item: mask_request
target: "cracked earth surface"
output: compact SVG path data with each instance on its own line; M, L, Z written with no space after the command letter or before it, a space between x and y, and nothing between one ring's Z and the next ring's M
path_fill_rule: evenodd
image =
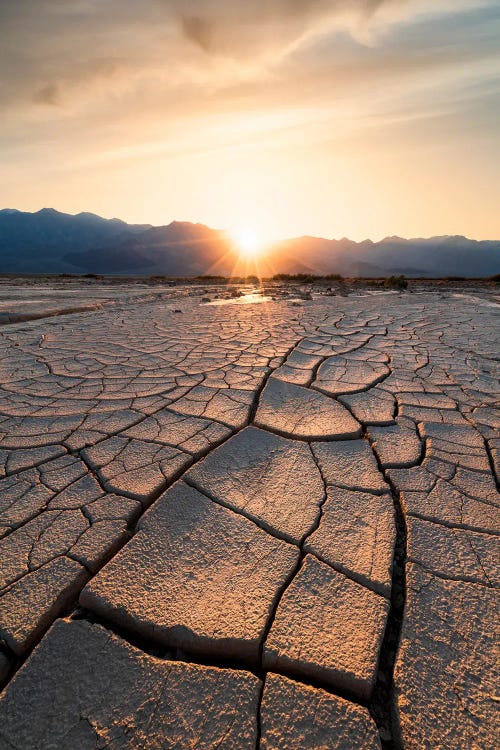
M112 307L5 326L0 333L0 678L6 686L0 698L0 749L61 748L214 748L309 749L441 748L486 750L500 745L498 713L499 532L500 430L498 344L499 307L484 300L430 293L384 297L314 297L311 301L209 306L188 295L179 299L124 297Z

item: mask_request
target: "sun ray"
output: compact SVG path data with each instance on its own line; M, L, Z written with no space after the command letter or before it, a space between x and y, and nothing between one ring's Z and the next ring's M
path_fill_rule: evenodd
M239 253L242 258L249 259L254 259L263 251L265 242L263 237L256 228L250 226L246 226L232 233L233 239Z

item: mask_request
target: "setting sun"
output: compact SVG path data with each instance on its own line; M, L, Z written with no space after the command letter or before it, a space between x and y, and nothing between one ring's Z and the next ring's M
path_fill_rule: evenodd
M232 233L233 235L233 239L241 255L246 258L255 258L262 252L264 245L264 240L260 233L254 227L244 227Z

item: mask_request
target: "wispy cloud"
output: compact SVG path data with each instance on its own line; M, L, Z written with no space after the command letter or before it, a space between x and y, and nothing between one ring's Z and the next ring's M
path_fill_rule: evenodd
M35 92L33 96L33 101L38 104L42 104L52 106L57 106L61 103L60 90L58 84L52 83L40 87Z
M302 45L311 44L311 38L328 36L337 29L348 30L359 37L360 29L376 28L380 31L392 23L410 18L419 13L456 12L478 6L480 0L408 0L269 0L265 3L255 0L236 3L232 0L131 0L17 0L0 4L0 102L5 106L21 100L42 103L68 103L92 82L99 90L107 80L110 94L123 87L123 79L128 78L132 83L143 74L154 78L157 70L163 68L174 83L176 79L201 80L215 86L233 76L236 83L246 69L265 73L269 66L276 65ZM218 58L207 66L207 57Z
M219 170L237 170L245 161L245 149L252 150L252 162L275 165L285 150L290 168L303 171L304 150L315 147L315 157L346 159L359 147L368 154L370 137L380 141L389 127L394 140L406 138L405 127L419 148L416 122L425 122L426 133L434 133L434 149L446 141L445 128L436 123L453 121L453 138L465 153L471 138L494 137L491 121L498 95L492 83L500 71L500 10L497 0L271 0L141 0L18 0L0 3L0 107L3 115L0 142L4 159L9 162L11 181L0 189L0 203L14 204L10 186L18 184L27 196L26 175L40 176L40 192L48 185L62 187L67 176L91 180L91 169L127 168L131 184L150 179L155 164L175 162L177 172L203 182Z

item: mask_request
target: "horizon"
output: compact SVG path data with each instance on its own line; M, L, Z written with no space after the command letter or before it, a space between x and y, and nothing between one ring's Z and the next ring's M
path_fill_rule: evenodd
M279 236L267 243L263 244L262 249L265 250L266 246L301 239L315 239L336 242L340 242L345 240L361 244L368 242L375 244L381 243L387 240L402 240L407 242L438 239L463 239L475 242L500 242L500 238L486 237L481 238L458 234L423 235L423 234L405 237L397 234L388 234L377 238L371 237L365 237L359 240L355 240L351 237L343 236L322 236L306 232L305 234L290 236ZM224 227L214 227L196 220L174 218L162 224L154 224L150 221L136 222L129 222L119 216L103 216L90 210L81 210L74 213L62 211L51 206L43 206L32 211L28 211L8 206L0 208L0 214L6 212L36 214L45 211L53 211L57 213L75 217L83 215L90 215L108 221L119 221L129 225L138 224L143 224L152 229L170 226L172 224L187 224L203 226L212 231L226 233L238 245L237 237Z
M176 220L223 228L244 242L255 245L300 236L347 237L356 242L396 235L407 238L462 236L482 239L500 236L500 192L495 155L499 152L500 7L495 0L303 0L272 0L264 9L254 0L238 7L226 0L146 0L140 7L129 0L104 3L25 0L0 6L0 51L3 157L9 177L0 187L0 203L34 213L39 205L57 205L62 213L77 214L81 206L100 216L162 226Z

